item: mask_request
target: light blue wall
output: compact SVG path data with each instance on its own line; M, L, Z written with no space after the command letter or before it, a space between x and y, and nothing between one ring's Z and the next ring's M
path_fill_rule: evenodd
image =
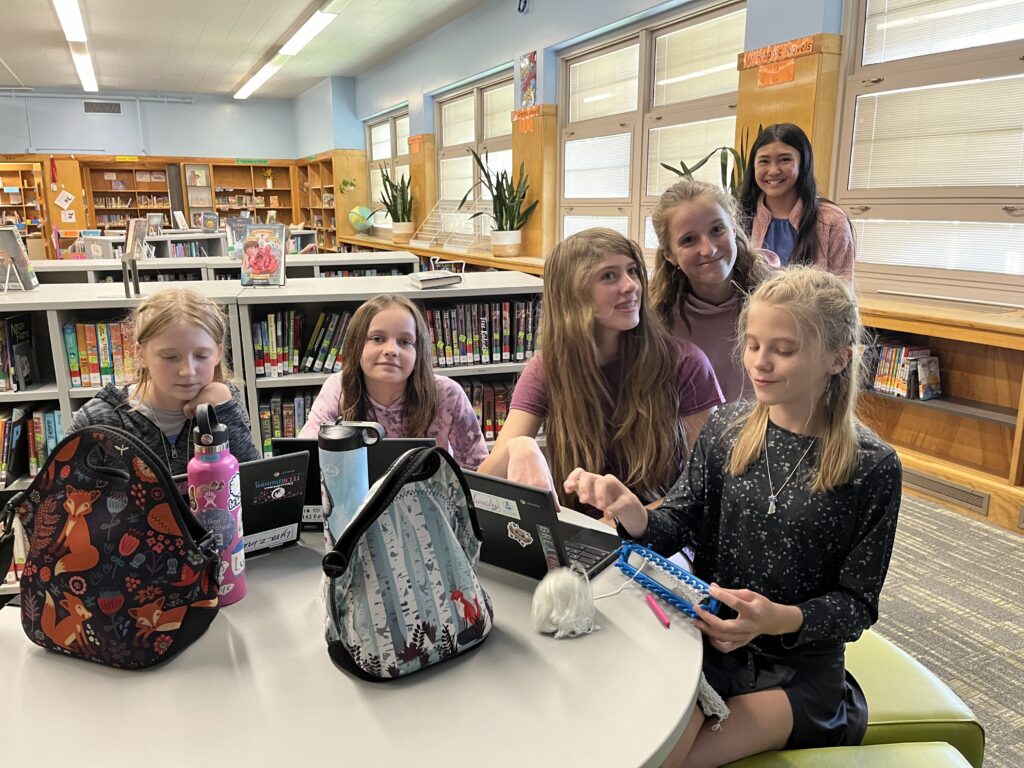
M135 101L134 94L103 94L89 97L96 100L116 100L122 104L122 115L88 115L84 113L82 94L65 94L72 98L53 98L48 95L0 97L0 153L50 152L58 153L164 155L276 158L290 159L296 157L296 134L290 100L258 99L243 101L211 96L184 97L185 102Z
M841 34L843 0L747 0L747 19L744 47L747 51L819 33Z
M363 124L356 114L356 82L354 77L331 77L332 108L333 120L333 147L340 149L363 149L365 145L365 132Z
M333 148L331 86L329 78L325 78L292 101L293 120L297 157L309 156Z

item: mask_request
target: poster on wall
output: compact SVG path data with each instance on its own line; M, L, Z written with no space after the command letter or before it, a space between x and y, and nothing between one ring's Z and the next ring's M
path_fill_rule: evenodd
M532 107L536 102L536 51L532 51L527 54L520 56L519 63L520 100L522 108Z

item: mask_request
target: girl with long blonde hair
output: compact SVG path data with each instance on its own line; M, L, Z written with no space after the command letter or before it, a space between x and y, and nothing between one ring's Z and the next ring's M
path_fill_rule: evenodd
M544 310L539 331L543 351L529 362L515 387L507 420L482 471L529 484L561 488L561 481L578 465L593 472L615 472L647 504L662 498L685 463L688 451L711 410L721 402L721 394L706 356L690 343L676 340L666 333L648 305L646 268L637 244L611 229L590 229L561 241L544 262ZM534 438L543 425L551 471ZM575 504L571 495L562 494L562 503Z
M619 480L574 469L564 486L617 522L620 533L667 555L687 546L695 550L693 573L711 585L711 595L728 607L722 617L699 609L695 624L705 636L704 675L732 710L718 730L697 707L666 765L717 766L770 749L857 745L863 736L867 719L865 696L844 666L844 647L878 619L878 602L892 550L901 495L902 468L895 451L857 421L855 408L859 386L861 329L855 297L841 278L814 267L793 267L759 286L740 315L741 354L754 386L756 402L737 402L713 414L695 447L689 465L659 509L650 510Z

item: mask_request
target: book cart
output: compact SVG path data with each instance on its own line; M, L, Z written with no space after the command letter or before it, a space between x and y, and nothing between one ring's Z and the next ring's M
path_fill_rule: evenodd
M404 277L360 277L344 279L310 278L291 280L283 288L244 288L238 296L239 320L242 330L242 357L248 406L255 440L267 450L270 435L297 433L303 425L313 399L330 374L324 370L327 362L334 359L332 371L341 370L337 358L340 338L317 347L318 358L307 364L306 354L315 338L331 335L325 327L318 335L317 324L335 323L335 338L344 334L338 328L362 302L384 293L397 293L411 299L433 318L438 331L443 327L441 317L449 316L449 326L439 333L431 325L432 335L458 340L453 325L459 307L499 307L508 359L469 363L452 360L435 366L435 373L451 377L472 390L478 384L482 395L489 387L495 398L507 398L507 388L526 365L528 331L525 306L532 307L534 322L539 318L538 306L543 284L539 278L515 272L467 273L460 285L426 291L416 288ZM259 354L263 372L259 372L255 327L277 323L287 338L300 340L290 345L295 355L288 358L298 373L270 372L268 360L280 354ZM491 425L482 400L479 404L485 435L493 440L498 426L493 416ZM289 334L287 330L295 315L302 315L301 332ZM522 319L516 319L515 310L517 304L524 308ZM291 425L284 406L290 405ZM487 327L494 327L488 316ZM260 335L261 348L266 343Z

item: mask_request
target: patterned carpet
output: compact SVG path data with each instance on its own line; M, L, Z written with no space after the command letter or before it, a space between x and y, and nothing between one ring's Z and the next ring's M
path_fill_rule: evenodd
M927 666L971 706L986 730L986 768L1019 768L1024 765L1024 559L1024 537L980 522L934 504L904 495L891 567L881 596L880 619L874 628Z

